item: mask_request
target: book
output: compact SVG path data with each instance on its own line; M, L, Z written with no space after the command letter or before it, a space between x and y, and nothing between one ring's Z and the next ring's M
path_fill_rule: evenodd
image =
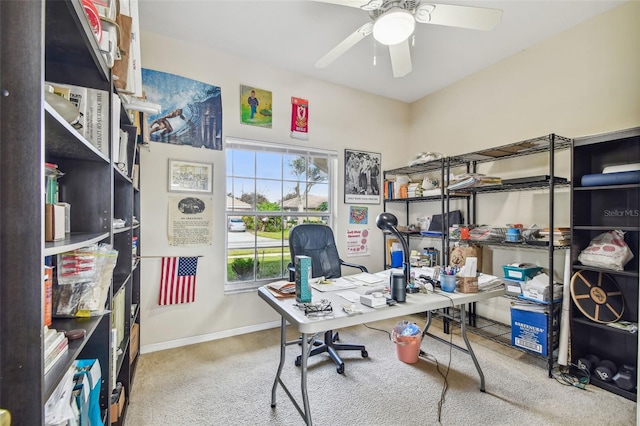
M44 299L44 307L43 318L45 326L50 326L52 323L52 299L53 277L53 267L46 265L44 267L43 283Z
M67 344L68 340L66 337L64 332L55 330L54 337L49 342L45 344L45 353L44 351L45 360L50 357L52 353L60 351L65 344Z
M105 91L79 86L56 83L50 83L55 87L64 88L69 90L69 101L75 105L80 114L78 124L74 126L86 140L96 147L100 152L108 158L109 156L109 142L108 138L109 132L109 93ZM117 120L119 124L119 116Z
M132 94L137 97L143 97L142 76L141 47L140 44L140 24L138 6L138 0L129 0L132 21L131 24L131 42L130 46L131 56L129 63L129 69L127 75L127 92Z
M66 339L62 348L58 351L54 352L45 360L44 371L45 374L49 372L49 371L55 364L59 360L66 354L68 353L68 342Z
M65 206L58 204L45 204L45 241L55 241L64 240L65 236Z
M49 328L48 326L44 326L44 346L45 348L51 344L51 343L55 338L57 334L57 330L55 329Z
M91 143L104 155L109 159L109 142L108 137L110 132L108 127L109 121L109 93L105 91L92 89L87 89L86 115L83 129L85 138Z

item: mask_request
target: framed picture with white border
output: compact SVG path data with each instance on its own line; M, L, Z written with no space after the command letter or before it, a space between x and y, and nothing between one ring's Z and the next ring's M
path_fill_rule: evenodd
M213 194L213 163L203 163L169 159L168 176L168 192L189 192Z
M369 152L345 149L344 203L348 204L350 203L359 204L379 204L381 201L381 154Z

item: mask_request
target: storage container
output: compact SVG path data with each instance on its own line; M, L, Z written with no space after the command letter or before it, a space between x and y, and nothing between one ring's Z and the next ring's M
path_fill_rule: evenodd
M521 281L525 281L527 278L531 278L539 273L542 269L542 267L532 264L525 263L514 266L515 265L504 265L503 268L504 273L504 277Z
M531 305L540 310L532 311L525 305L512 305L511 310L511 329L512 345L544 356L548 355L548 318L549 306L543 307L540 305ZM553 349L558 348L559 320L559 315L561 304L555 304L552 325L552 341Z

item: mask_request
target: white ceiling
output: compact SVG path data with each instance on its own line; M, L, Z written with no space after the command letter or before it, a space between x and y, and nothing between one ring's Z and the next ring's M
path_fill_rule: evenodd
M503 9L502 21L494 30L488 32L426 24L416 24L415 43L411 50L413 71L405 77L393 79L387 47L380 45L374 46L373 36L367 37L325 69L315 69L314 63L345 38L370 19L367 12L351 7L313 1L172 0L139 0L140 26L142 30L197 44L275 66L308 76L409 103L419 99L572 27L579 23L613 8L625 2L609 0L592 1L588 0L506 1L483 0L473 1L437 1L442 3ZM373 65L374 49L377 57L377 66Z

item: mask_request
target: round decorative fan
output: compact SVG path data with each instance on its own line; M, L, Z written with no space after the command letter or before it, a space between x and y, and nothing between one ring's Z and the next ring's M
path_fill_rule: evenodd
M620 319L624 311L624 300L622 294L615 281L612 277L602 272L582 270L575 273L571 280L571 297L578 308L585 316L593 321L600 323L609 323L614 322Z

